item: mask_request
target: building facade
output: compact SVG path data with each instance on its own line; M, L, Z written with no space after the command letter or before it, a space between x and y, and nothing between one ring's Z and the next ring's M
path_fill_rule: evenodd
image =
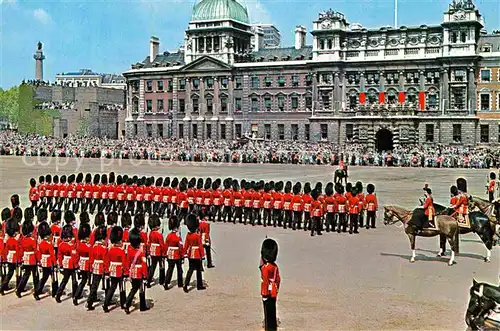
M475 145L480 139L480 120L476 115L477 100L476 79L484 60L479 50L482 38L483 19L472 1L454 1L446 11L440 24L410 27L367 29L358 24L350 26L343 14L329 10L318 15L312 29L313 45L305 45L306 28L300 25L295 29L295 46L251 51L252 27L249 23L247 9L236 1L202 0L195 7L187 30L183 51L159 53L159 39L151 39L150 56L124 73L127 85L126 137L167 137L209 139L233 139L246 135L275 140L327 141L340 144L361 143L383 150L391 149L394 144L430 143Z
M120 89L125 89L126 87L125 79L123 76L114 74L103 74L95 73L90 69L81 69L76 72L69 72L65 73L57 74L55 78L55 82L57 85L73 87L100 87Z
M263 36L263 48L276 48L281 46L281 35L278 28L273 24L253 24L252 26L261 30L262 30Z

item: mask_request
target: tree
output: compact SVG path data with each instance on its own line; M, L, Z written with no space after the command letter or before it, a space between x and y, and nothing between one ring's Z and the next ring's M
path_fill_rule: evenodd
M18 122L19 118L19 87L15 86L7 90L0 89L0 118L6 119L7 121L15 127L17 127Z

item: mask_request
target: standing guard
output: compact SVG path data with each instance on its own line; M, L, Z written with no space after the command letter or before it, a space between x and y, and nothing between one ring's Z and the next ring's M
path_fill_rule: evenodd
M240 224L243 223L243 214L244 198L241 190L240 189L239 184L237 180L233 180L233 191L232 195L234 207L233 223L235 223L238 218ZM201 223L200 221L200 225L201 227Z
M165 251L165 246L162 234L159 231L161 224L159 216L154 214L149 217L149 227L150 229L148 245L149 243L149 251L151 258L151 264L149 268L147 283L148 288L150 288L156 269L156 268L159 263L159 284L163 285L165 281L165 269L163 256Z
M75 295L73 297L73 303L75 306L78 305L78 300L83 297L83 293L85 286L89 281L91 273L90 256L91 250L92 248L89 244L89 240L91 232L90 224L86 223L81 223L78 232L78 236L79 242L77 248L78 257L79 257L78 263L79 273L81 280L77 287Z
M21 250L19 246L19 242L17 238L19 234L19 225L15 219L11 218L6 221L6 233L8 237L5 243L4 249L4 253L5 261L7 264L8 269L7 273L4 277L0 291L0 295L4 295L5 291L10 290L9 283L15 272L16 276L16 290L18 286L20 281L19 272L19 264L22 258L21 256Z
M57 290L54 278L55 268L57 268L56 257L53 246L50 239L51 235L51 231L49 225L45 222L41 222L38 227L38 233L40 240L38 251L39 255L38 261L42 269L42 277L37 287L34 291L34 296L37 301L40 300L40 296L43 292L45 284L51 275L52 281L52 291L54 297Z
M378 202L375 193L375 186L372 184L368 184L367 187L367 193L368 193L365 198L365 209L367 210L366 229L372 228L376 228L375 224L376 220L376 215L378 208Z
M207 268L214 268L215 266L212 261L211 246L210 228L210 224L207 220L205 215L199 223L199 231L207 259Z
M246 225L248 220L251 224L252 223L253 217L253 209L252 211L253 203L253 194L254 192L252 182L245 182L245 192L243 193L244 209L244 224Z
M272 225L271 224L272 214L273 200L271 185L270 183L266 183L264 186L264 194L262 195L263 215L263 221L264 227Z
M224 189L222 193L223 202L224 208L223 206L222 212L219 217L219 221L222 219L225 223L226 221L231 222L232 220L232 215L233 197L233 193L231 189L231 185L232 183L231 178L226 178L224 181Z
M75 245L72 241L73 241L73 230L71 225L65 225L62 230L61 235L61 239L62 241L59 247L58 254L58 264L63 270L63 278L60 284L56 294L55 302L61 303L61 297L66 286L71 277L72 283L72 297L74 298L76 294L77 283L76 276L75 272L78 267L78 256Z
M358 215L359 225L362 229L364 225L364 211L365 197L363 193L363 185L361 181L357 181L356 184L357 197L359 202L359 213Z
M497 185L495 172L491 172L489 176L490 179L489 184L487 188L489 201L491 204L495 199L495 192Z
M106 227L102 225L95 229L94 235L95 241L93 245L90 255L90 262L92 274L92 280L90 292L87 298L87 310L94 310L93 303L98 300L97 295L101 281L105 290L105 281L104 277L107 270L108 261L107 260L108 256L106 247L104 245L106 238Z
M202 274L202 261L204 257L203 243L201 237L197 232L199 227L199 222L197 218L194 214L189 214L186 221L189 232L186 236L184 243L184 256L189 259L189 267L184 284L184 292L189 292L188 288L190 283L191 277L194 271L196 271L197 283L197 290L205 290L206 288L203 283Z
M357 190L355 187L351 188L351 193L350 197L347 201L347 205L349 210L349 216L350 220L349 225L349 234L351 234L355 233L355 234L359 233L358 231L359 219L358 221L359 213L359 200L357 197Z
M128 273L128 263L127 258L122 246L123 229L118 226L114 226L110 233L110 241L112 246L109 249L107 254L109 265L108 269L110 280L111 278L110 286L106 294L103 309L105 313L109 313L109 306L118 285L119 285L120 295L120 305L122 309L125 309L126 296L124 278Z
M311 236L314 236L315 232L319 235L322 235L321 231L322 229L322 221L324 213L324 208L323 203L319 200L320 192L315 189L311 192L311 196L313 200L311 204L311 213L312 217L311 232Z
M330 228L334 231L336 227L336 220L335 216L336 210L336 200L333 195L333 183L329 182L326 187L325 189L326 199L325 197L326 217L326 232L330 232Z
M313 199L312 198L310 194L311 192L311 187L309 182L306 182L304 186L304 194L302 197L303 201L304 219L304 231L312 230L311 229L311 207Z
M144 252L141 248L141 234L139 228L133 228L129 234L130 245L127 254L127 262L130 268L129 272L129 276L131 280L132 286L127 298L124 310L125 310L126 314L130 314L129 310L136 293L139 291L140 305L140 311L145 311L149 309L146 302L145 283L147 279L148 273L147 271L146 256Z
M166 279L164 285L164 289L168 290L172 278L174 267L178 268L177 269L177 283L179 288L183 288L183 281L182 258L184 256L182 239L178 232L179 226L179 222L176 216L172 216L169 220L169 230L171 231L167 236L165 241L167 262L168 262L168 267L166 275Z
M21 293L24 292L26 286L29 278L31 275L33 278L33 284L35 289L39 288L38 287L39 278L37 262L37 243L36 238L33 237L34 228L33 223L29 220L25 220L22 225L22 235L23 235L20 239L20 250L22 253L22 276L19 284L16 290L16 294L18 298L21 298Z
M273 199L273 226L276 227L277 225L281 228L283 221L283 216L282 211L284 202L283 193L281 192L283 188L283 183L284 182L280 181L276 183L275 188L275 192L272 193Z
M303 199L301 193L300 195L301 189L301 184L302 183L298 182L294 185L293 190L292 203L293 217L292 230L301 229L302 216L303 208Z
M261 262L259 267L261 275L261 294L263 302L264 312L264 330L268 331L277 330L276 302L281 281L280 276L279 269L276 262L278 251L278 244L272 239L266 238L262 244L261 251Z
M36 185L36 180L33 178L30 179L29 199L31 203L32 208L35 210L35 213L38 209L38 203L40 199L40 196L39 191Z

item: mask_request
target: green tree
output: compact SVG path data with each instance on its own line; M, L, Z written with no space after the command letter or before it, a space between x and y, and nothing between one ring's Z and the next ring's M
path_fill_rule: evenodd
M15 86L7 90L0 89L0 117L8 120L16 128L19 120L19 87Z

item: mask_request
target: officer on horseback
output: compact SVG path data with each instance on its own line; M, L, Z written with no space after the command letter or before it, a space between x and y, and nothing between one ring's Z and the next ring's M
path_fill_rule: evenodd
M435 211L433 202L432 191L429 187L424 187L425 199L424 205L423 207L428 220L429 227L435 228L434 221Z
M469 202L469 196L467 192L467 182L465 178L458 178L456 181L457 187L459 194L459 201L457 206L458 208L458 217L459 223L461 223L467 227L470 227L469 214L468 208Z

